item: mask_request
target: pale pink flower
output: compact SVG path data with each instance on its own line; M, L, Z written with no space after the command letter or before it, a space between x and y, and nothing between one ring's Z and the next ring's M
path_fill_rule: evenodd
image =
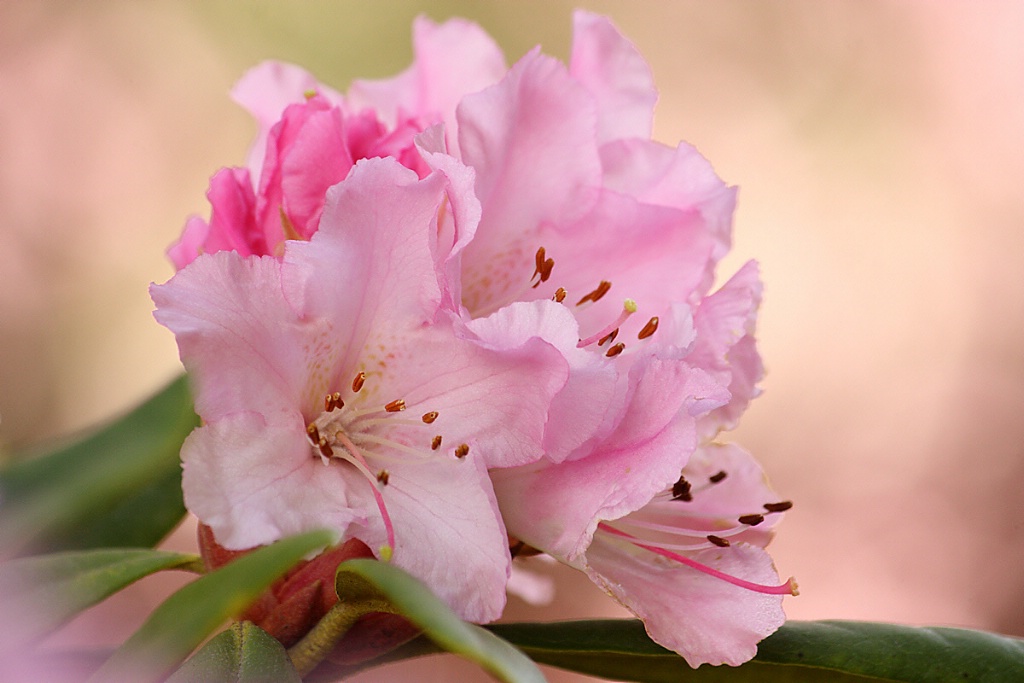
M479 335L442 309L444 287L436 265L441 207L460 204L447 199L453 187L447 175L436 171L421 179L391 159L359 161L347 179L329 191L319 230L310 241L287 241L281 259L224 251L199 257L166 284L152 287L157 319L175 333L183 361L194 383L197 411L205 423L186 440L182 452L186 504L228 549L244 549L312 528L337 528L343 541L354 537L420 578L467 619L483 623L500 615L510 561L506 536L487 475L487 468L524 464L540 457L543 425L551 398L565 383L568 369L560 352L534 334L508 339L483 329Z

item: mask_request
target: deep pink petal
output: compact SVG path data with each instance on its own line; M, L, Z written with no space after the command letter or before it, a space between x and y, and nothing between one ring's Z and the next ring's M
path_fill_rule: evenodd
M598 533L587 552L587 572L594 581L642 619L651 638L660 644L681 654L691 666L728 664L736 667L756 655L758 642L775 631L785 620L781 596L763 594L739 587L689 567L676 563L606 534ZM759 548L746 545L734 545L727 548L708 549L688 554L692 559L722 572L761 584L779 584L779 578L767 553Z
M335 104L340 104L342 99L339 94L321 84L303 68L291 64L274 61L265 61L247 71L231 90L232 98L251 113L258 125L257 137L250 150L248 165L256 174L262 168L267 138L271 127L277 122L288 105L303 101L305 93L312 91L318 92Z
M171 259L178 270L191 263L199 254L228 250L235 251L244 256L266 253L266 241L257 223L255 211L256 199L248 169L238 168L223 168L212 177L207 194L211 207L211 216L208 223L197 217L189 218L181 239L167 251Z
M586 86L597 100L599 112L597 138L600 143L620 138L651 138L654 105L658 97L649 66L632 43L622 35L607 17L579 10L574 13L573 43L569 66L570 74Z

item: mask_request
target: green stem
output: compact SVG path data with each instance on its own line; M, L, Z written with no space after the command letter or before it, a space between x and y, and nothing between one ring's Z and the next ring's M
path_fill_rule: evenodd
M395 614L397 610L387 601L377 597L355 602L339 601L300 641L288 650L288 655L299 674L304 677L314 670L334 648L360 617L370 613L379 612Z

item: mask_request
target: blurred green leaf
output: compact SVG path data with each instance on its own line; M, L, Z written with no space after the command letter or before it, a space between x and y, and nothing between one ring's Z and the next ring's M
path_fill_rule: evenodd
M227 619L241 612L278 578L305 556L333 542L335 536L329 531L315 531L288 538L249 553L183 587L159 606L133 636L115 652L94 677L95 681L128 680L139 682L159 680L177 666L211 633Z
M10 639L26 644L54 630L73 616L145 576L166 569L188 569L200 566L198 556L145 549L117 549L110 550L76 551L13 560L0 564L0 614L4 615L5 622L17 624L6 639L5 647L15 646Z
M337 591L342 600L351 599L364 600L382 596L394 607L394 612L402 615L419 628L439 647L475 662L500 680L510 683L536 682L545 680L538 668L521 652L487 630L461 620L423 584L402 570L388 563L365 559L349 560L339 566L337 577Z
M167 679L166 683L298 683L302 680L292 665L284 648L278 641L249 621L235 624L211 640L182 665L178 670Z
M185 515L181 494L179 452L183 440L198 423L185 378L181 377L131 412L89 436L36 456L18 457L0 473L0 551L6 554L100 547L155 546Z
M496 624L488 628L526 652L535 661L582 673L620 680L648 683L677 682L837 682L893 681L920 683L959 681L982 681L989 683L1024 681L1024 640L971 630L947 628L922 628L880 623L840 621L790 622L760 644L757 658L738 668L704 666L692 670L683 659L651 641L638 620L604 620L533 624Z

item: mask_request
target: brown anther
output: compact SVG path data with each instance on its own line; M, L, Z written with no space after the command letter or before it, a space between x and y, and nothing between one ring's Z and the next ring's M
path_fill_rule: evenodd
M617 343L612 346L607 350L606 355L608 358L614 357L620 354L624 351L625 347L624 343Z
M426 424L432 424L436 420L439 415L438 411L431 411L424 414L421 419Z
M724 480L727 476L727 472L723 470L709 477L709 481L714 484L716 484Z
M557 303L561 303L565 298L567 294L566 290L562 287L559 287L551 299Z
M389 481L389 473L387 469L382 469L376 474L377 481L386 486Z
M616 328L603 337L598 341L598 347L602 346L607 343L614 341L614 340L619 332L619 328Z
M790 501L780 501L782 502L771 503L767 503L763 506L767 512L774 513L787 511L793 507L793 503Z
M325 396L324 403L326 412L330 412L336 409L344 408L344 404L339 391Z
M331 457L333 454L333 449L324 437L320 437L318 443L319 450L321 454L325 457Z
M389 403L384 406L385 411L393 413L403 411L407 408L404 399L397 399Z
M359 372L354 378L352 382L352 392L359 392L363 386L365 381L365 372Z
M726 539L713 535L707 535L707 540L716 546L724 548L730 546L730 542Z
M538 281L533 285L533 289L537 287L542 283L548 280L552 271L554 263L553 259L549 258L545 258L546 255L544 247L540 247L536 253L535 258L535 273L531 276L531 280L535 277L539 276Z
M313 422L307 426L307 434L314 445L318 444L320 440L319 432L317 427Z
M460 459L466 457L469 452L469 448L468 444L463 443L458 446L455 450L455 456Z
M431 450L438 450L442 442L442 435L437 435L432 439Z
M612 285L612 282L602 280L597 287L597 288L580 299L576 304L577 307L588 301L598 302L610 289Z
M673 500L680 500L686 502L691 502L693 498L691 491L692 486L682 475L679 480L672 486L672 496Z
M638 339L645 339L653 335L658 327L659 319L656 315L648 321L638 334Z
M749 514L738 517L738 521L742 524L752 526L756 526L764 521L764 516L761 514Z

